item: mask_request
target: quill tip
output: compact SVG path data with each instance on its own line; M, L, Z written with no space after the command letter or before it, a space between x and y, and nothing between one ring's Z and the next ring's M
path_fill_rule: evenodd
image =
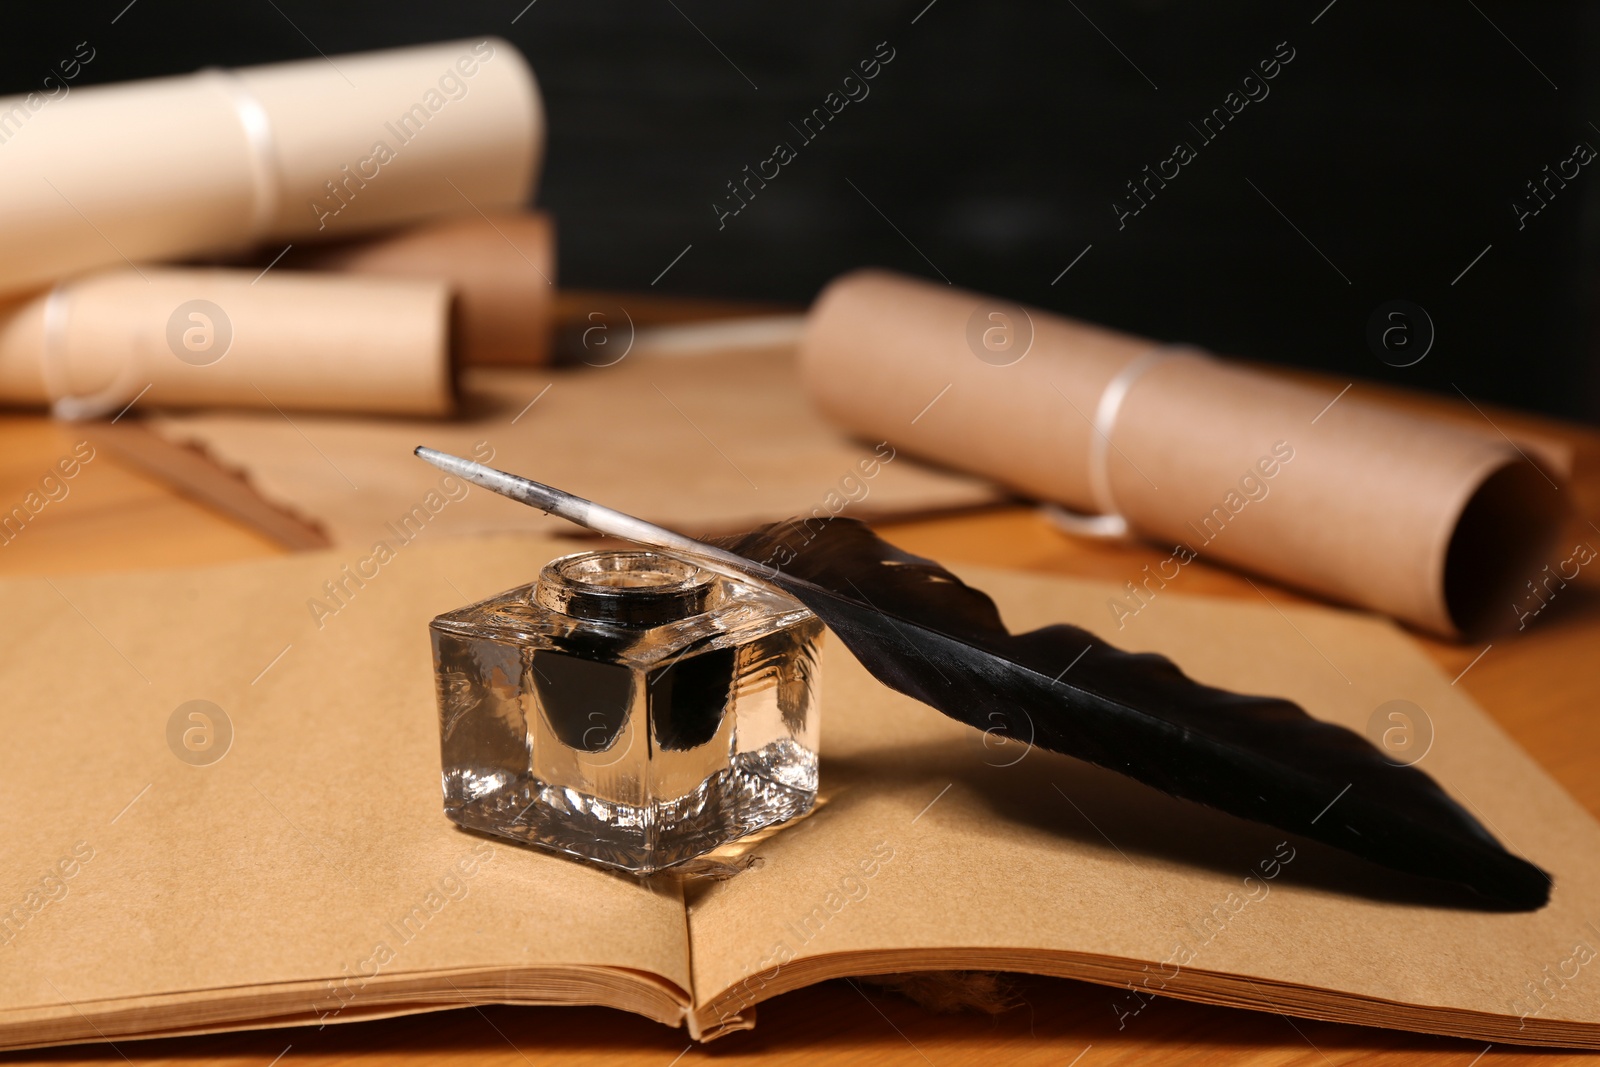
M413 451L413 455L437 467L445 468L448 461L465 462L453 456L418 444Z
M512 481L522 481L485 465L466 458L419 445L414 448L413 454L436 468L458 476L506 495L510 496L504 485Z
M550 514L555 514L584 526L592 527L590 512L593 507L589 501L546 485L497 469L476 461L419 445L413 449L414 455L437 468L473 484Z

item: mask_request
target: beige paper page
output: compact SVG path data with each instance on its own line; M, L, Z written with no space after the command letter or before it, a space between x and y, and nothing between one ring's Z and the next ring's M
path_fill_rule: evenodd
M417 444L472 457L663 524L692 532L727 531L798 514L845 514L862 517L963 507L994 502L999 492L980 479L934 471L871 441L853 441L815 415L803 396L791 349L777 348L688 356L651 355L642 345L613 365L541 371L470 369L464 376L459 420L383 420L275 413L164 415L149 422L167 440L199 443L221 462L243 470L264 497L324 525L335 543L367 546L413 514L430 491L439 491L442 476L410 454ZM429 535L512 531L570 533L570 525L487 496L447 503L410 521Z
M306 606L352 557L334 551L230 568L0 582L0 687L7 770L0 783L0 1028L0 1046L186 1028L336 1021L475 1000L610 1003L675 1021L689 983L683 904L670 883L650 887L571 862L456 830L441 812L438 724L426 622L434 615L527 580L563 545L520 539L404 548L319 628ZM212 748L204 747L206 724L177 710L196 700L210 702Z
M1322 846L1185 803L1084 763L979 734L879 685L835 643L828 648L823 733L823 805L805 822L761 845L762 864L691 899L691 935L702 1030L737 1024L742 1005L830 975L938 967L1016 969L1106 982L1105 1011L1133 1029L1155 992L1323 1018L1516 1042L1600 1045L1600 977L1579 962L1600 950L1600 827L1389 623L1317 608L1277 611L1265 604L1163 595L1118 633L1108 622L1109 586L965 569L968 580L994 595L1013 631L1065 620L1089 627L1130 649L1165 653L1203 683L1293 698L1314 714L1367 734L1374 711L1389 700L1411 700L1417 739L1430 722L1433 741L1419 763L1512 848L1554 873L1553 903L1539 912L1508 915L1433 904L1421 882L1390 874ZM1535 998L1527 987L1564 968L1568 975Z

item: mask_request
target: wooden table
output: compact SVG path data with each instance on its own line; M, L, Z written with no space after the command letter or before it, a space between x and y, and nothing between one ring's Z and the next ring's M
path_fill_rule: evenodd
M379 1022L49 1050L0 1056L0 1062L287 1065L312 1063L689 1065L698 1061L946 1065L977 1061L1105 1067L1115 1064L1479 1064L1579 1062L1579 1055L1521 1050L1382 1030L1287 1019L1277 1015L1159 1000L1120 1033L1102 989L1082 983L1023 977L1013 983L1022 1006L998 1016L933 1014L903 997L863 982L830 982L763 1003L756 1031L693 1047L683 1033L618 1011L582 1008L498 1008L458 1010ZM1464 647L1419 637L1428 652L1592 813L1600 817L1600 656L1600 591L1592 568L1548 605L1527 631ZM0 575L196 565L271 556L284 552L275 541L185 499L168 487L106 455L8 545L0 546ZM1026 507L885 525L885 534L908 549L948 561L967 561L1117 581L1162 555L1143 546L1090 543L1066 538ZM0 415L0 503L18 501L81 434L39 416ZM1600 432L1488 409L1488 417L1507 432L1539 431L1573 446L1575 475L1568 491L1578 515L1568 545L1585 540L1600 548ZM1253 598L1261 595L1234 573L1199 561L1186 570L1185 592ZM1433 398L1401 397L1397 402L1477 419L1467 406ZM1258 580L1276 603L1299 600L1289 591Z

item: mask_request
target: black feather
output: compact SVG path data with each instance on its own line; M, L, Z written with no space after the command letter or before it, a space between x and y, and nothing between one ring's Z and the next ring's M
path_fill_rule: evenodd
M712 543L764 566L759 574L809 607L881 682L969 725L1097 764L1173 795L1320 841L1396 870L1468 886L1502 907L1533 910L1547 903L1551 882L1543 870L1509 852L1425 773L1411 766L1395 766L1360 735L1314 718L1289 700L1238 694L1196 683L1164 656L1122 652L1083 629L1063 624L1015 635L1006 629L992 600L935 563L898 550L852 519L824 522L790 520Z

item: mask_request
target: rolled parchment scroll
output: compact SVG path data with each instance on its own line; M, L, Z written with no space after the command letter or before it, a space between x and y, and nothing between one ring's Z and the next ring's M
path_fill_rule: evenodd
M536 84L516 47L491 38L76 89L58 100L35 94L0 98L0 293L23 290L90 269L224 252L257 243L340 237L436 216L519 206L531 196L542 151L544 121Z
M441 416L453 408L451 295L444 283L354 276L147 267L104 272L65 282L45 294L0 307L0 403L50 406L59 417L76 418L114 416L136 400L144 407L220 406Z
M1168 559L1131 576L1124 597L1107 605L1111 628L1125 627L1197 558L1226 563L1333 599L1381 611L1438 634L1459 637L1508 628L1546 563L1564 511L1555 474L1535 466L1512 443L1488 427L1481 433L1408 414L1346 394L1294 384L1187 349L1167 346L993 298L874 270L836 279L819 297L810 315L800 355L808 394L824 413L847 430L954 468L986 475L1024 494L1089 514L1076 528L1135 535L1173 549Z
M542 212L504 211L431 221L385 233L331 244L297 244L279 260L275 269L331 271L377 276L444 280L450 287L456 299L456 357L462 365L540 365L549 361L553 329L556 268L555 227L550 217ZM264 267L278 250L268 248L260 264Z

